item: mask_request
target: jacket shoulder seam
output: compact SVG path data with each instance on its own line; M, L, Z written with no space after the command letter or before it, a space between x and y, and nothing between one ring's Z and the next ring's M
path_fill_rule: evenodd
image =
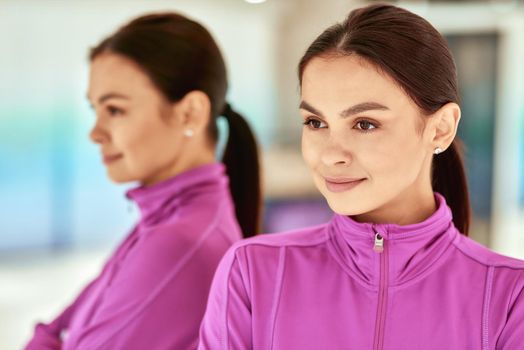
M490 253L496 254L503 258L507 259L510 261L500 262L494 262L484 261L470 252L466 251L460 244L454 241L453 246L463 255L479 264L483 265L487 267L502 268L508 268L513 270L524 271L524 260L519 267L518 262L514 262L508 259L512 259L512 258L501 255L490 251Z

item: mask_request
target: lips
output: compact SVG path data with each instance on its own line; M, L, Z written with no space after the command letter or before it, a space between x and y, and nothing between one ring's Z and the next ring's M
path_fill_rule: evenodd
M113 155L103 155L103 163L107 165L108 164L110 164L120 159L124 155L120 154L115 154Z
M354 178L340 177L334 178L328 177L324 177L325 182L326 186L329 191L337 193L351 190L352 189L360 184L366 180L366 178Z

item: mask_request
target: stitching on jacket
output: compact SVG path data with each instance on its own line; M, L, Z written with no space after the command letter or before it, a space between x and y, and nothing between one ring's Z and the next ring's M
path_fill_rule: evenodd
M235 250L235 254L237 261L238 268L240 276L240 281L242 284L243 291L247 299L249 311L251 318L251 333L250 348L253 348L253 342L254 336L252 324L253 319L252 294L253 296L252 290L251 277L250 270L251 272L249 257L247 250L248 246L243 246ZM239 258L239 255L242 255L242 259ZM229 333L229 326L227 330ZM243 263L240 262L243 261Z
M271 320L270 331L271 329L271 337L270 348L273 349L274 336L277 313L279 306L280 299L282 288L282 283L285 267L286 247L282 247L280 251L279 258L279 265L277 271L277 282L274 293L274 302L270 320Z
M218 340L219 344L225 344L226 349L230 349L229 339L229 335L228 312L229 308L230 290L229 286L231 282L233 266L238 259L235 253L234 255L233 261L229 267L228 276L226 284L226 299L224 305L225 312L224 313L224 331L221 333L225 339L223 339L218 335L219 339Z
M234 257L232 262L228 270L227 274L226 297L224 317L224 328L223 332L225 340L219 339L219 344L225 344L225 349L233 349L230 343L230 331L228 313L230 301L230 288L233 268L237 265L239 272L243 290L246 294L247 298L249 299L251 298L251 294L246 287L246 282L243 274L250 274L243 269L242 265L241 260L238 255L242 254L245 255L245 249L239 249L241 248L230 251ZM247 256L243 256L244 260Z
M459 252L460 252L465 256L474 261L485 266L502 267L511 269L516 270L524 271L524 266L523 261L510 257L498 254L490 250L485 247L483 247L488 254L494 254L498 258L505 261L499 261L495 262L487 260L487 261L482 260L478 255L473 252L468 250L467 243L461 242L468 237L461 235L457 235L456 239L453 240L453 244Z
M254 246L260 246L276 248L278 249L282 247L314 247L323 244L329 239L329 235L325 235L326 224L306 228L308 233L304 233L304 229L299 229L278 233L267 233L251 237L235 242L233 250L237 250L243 247ZM303 237L302 233L308 236L308 241L306 242L297 241L297 237L294 236L298 234ZM316 237L311 238L312 236Z
M482 321L482 350L489 350L489 313L490 305L492 290L493 277L494 271L494 266L489 266L487 273L484 298L484 303Z

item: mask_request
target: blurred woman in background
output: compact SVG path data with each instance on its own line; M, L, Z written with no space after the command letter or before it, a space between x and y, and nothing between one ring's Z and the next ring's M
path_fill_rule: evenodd
M117 183L138 181L141 186L128 192L127 197L136 202L140 210L140 221L106 263L100 275L83 290L74 302L49 324L38 324L26 349L196 349L199 327L214 270L227 248L242 237L257 234L260 208L259 168L256 143L246 121L225 102L227 83L225 63L215 41L203 26L174 12L144 16L133 20L92 49L88 97L96 113L96 122L90 134L91 140L100 146L100 152L110 178ZM229 136L222 163L215 160L218 131L216 120L222 115L229 124Z
M316 185L336 214L328 224L287 233L256 237L234 245L218 267L201 330L200 349L343 349L464 350L521 349L524 343L524 262L499 255L467 238L470 221L470 207L464 167L456 134L461 114L455 65L444 38L423 18L395 6L379 4L353 10L344 22L328 28L308 48L299 65L303 129L302 152Z

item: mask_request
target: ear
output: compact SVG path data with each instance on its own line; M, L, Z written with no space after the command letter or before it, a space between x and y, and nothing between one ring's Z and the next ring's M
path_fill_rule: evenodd
M450 102L443 106L431 116L432 128L434 131L433 136L431 141L432 151L437 147L446 150L453 141L456 135L461 115L460 107L455 103Z
M179 121L182 128L182 133L190 129L195 135L204 133L211 117L211 103L209 97L202 91L195 90L186 94L183 98L173 105L173 111Z

